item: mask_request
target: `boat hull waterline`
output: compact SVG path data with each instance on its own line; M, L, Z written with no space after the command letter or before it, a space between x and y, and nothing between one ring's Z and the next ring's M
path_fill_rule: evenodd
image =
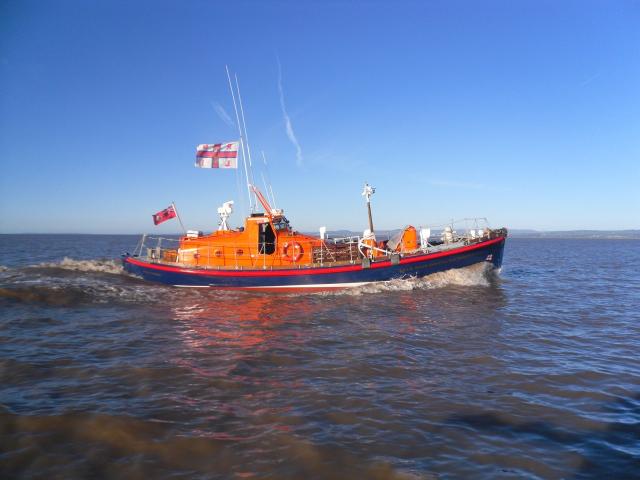
M488 261L495 268L501 268L506 237L500 237L478 243L444 251L407 256L399 259L398 264L388 260L372 261L369 267L364 267L361 263L335 266L305 267L267 270L259 269L237 269L186 268L174 265L144 261L134 256L123 255L122 260L125 271L149 281L182 287L233 289L320 289L318 290L354 287L370 283L425 276L439 272L466 267Z

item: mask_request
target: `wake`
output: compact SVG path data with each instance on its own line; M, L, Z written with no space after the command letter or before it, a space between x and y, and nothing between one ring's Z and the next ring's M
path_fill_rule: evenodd
M111 259L78 260L66 257L65 257L59 262L48 262L30 266L32 268L49 268L83 272L87 272L106 273L118 275L124 273L124 270L119 262Z
M399 291L424 290L442 288L450 286L472 286L487 287L491 285L491 280L495 279L498 273L491 264L484 262L483 263L474 265L467 267L439 272L420 278L413 277L369 284L358 287L326 292L320 292L319 295L343 295L358 296L364 294Z

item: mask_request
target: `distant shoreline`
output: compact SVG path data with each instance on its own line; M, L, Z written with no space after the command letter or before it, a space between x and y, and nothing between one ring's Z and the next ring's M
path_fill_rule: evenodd
M619 240L640 240L640 230L581 230L559 231L532 231L515 229L509 231L509 235L514 238L549 239L596 239Z

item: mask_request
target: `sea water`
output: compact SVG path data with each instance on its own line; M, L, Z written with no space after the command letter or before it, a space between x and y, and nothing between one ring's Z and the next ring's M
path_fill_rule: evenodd
M0 244L0 478L370 478L374 479L491 478L640 478L640 241L507 239L502 272L492 272L482 266L333 293L277 294L181 289L151 284L123 273L116 257L135 248L136 236L1 235Z

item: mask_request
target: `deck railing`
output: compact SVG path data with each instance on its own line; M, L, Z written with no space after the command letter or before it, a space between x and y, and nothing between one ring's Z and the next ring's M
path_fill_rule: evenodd
M268 269L282 267L295 268L303 265L293 256L283 261L282 242L278 244L242 243L234 243L233 245L218 243L190 247L187 243L180 246L180 240L175 238L160 237L144 235L133 253L152 262L185 265L198 268L202 267L227 269L260 268ZM323 265L347 261L354 263L362 257L358 252L359 237L351 237L343 239L332 239L321 241L308 252L312 264L323 266ZM269 247L275 248L272 254L265 254Z
M265 254L266 249L273 244L247 243L230 245L226 244L210 244L203 246L180 248L180 238L149 236L144 234L133 253L152 262L225 269L260 268L268 269L275 268L294 268L303 266L294 257L289 261L283 261L282 244L276 244L273 254ZM421 226L417 228L418 232L424 228L431 228L431 234L426 243L420 245L416 251L425 253L437 251L480 241L490 235L492 231L486 218L466 218L437 225ZM362 236L347 236L320 240L318 246L314 246L309 254L312 264L320 266L347 262L354 264L360 262L367 251L371 251L372 247L364 244ZM391 256L393 252L373 246L377 257ZM452 236L450 240L445 242L442 237L445 227L451 227ZM377 234L378 243L389 235Z

